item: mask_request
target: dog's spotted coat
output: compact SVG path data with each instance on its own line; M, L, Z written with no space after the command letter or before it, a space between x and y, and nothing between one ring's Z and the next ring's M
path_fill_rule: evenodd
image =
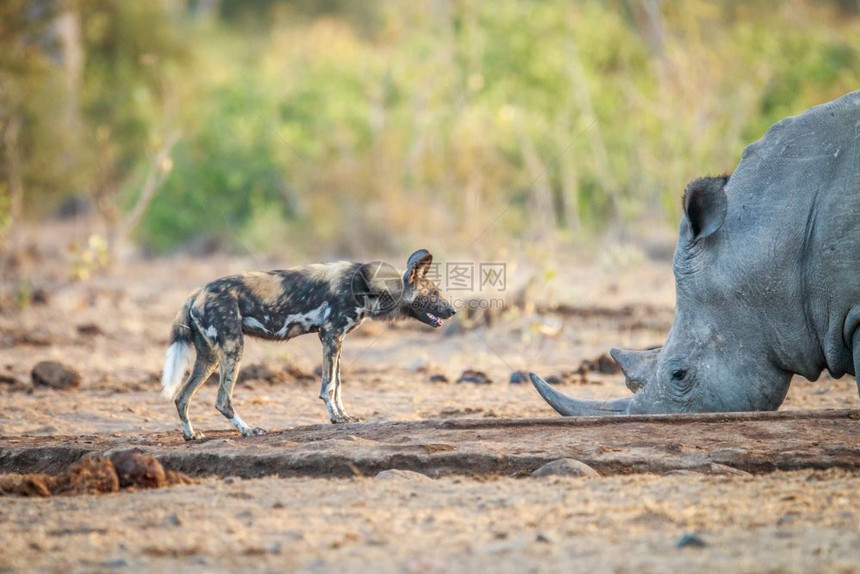
M232 402L232 394L242 358L245 336L276 340L286 340L308 333L318 333L323 346L322 386L320 394L332 424L359 420L346 413L341 399L340 358L344 336L357 328L367 318L399 319L411 317L434 327L440 326L456 312L440 295L438 287L426 277L433 256L425 250L418 250L409 258L406 270L402 275L384 263L348 263L318 264L284 270L248 273L220 278L193 292L175 320L163 375L163 394L175 400L185 440L203 437L201 433L194 431L188 417L189 401L200 386L220 366L220 382L215 406L245 436L263 434L263 429L249 427L236 412ZM192 348L197 352L189 378L183 377L193 358Z

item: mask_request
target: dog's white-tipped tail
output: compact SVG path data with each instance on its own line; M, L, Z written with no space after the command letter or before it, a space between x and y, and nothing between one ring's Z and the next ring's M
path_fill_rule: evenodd
M190 342L182 340L176 340L167 349L165 366L163 371L162 382L162 396L169 399L174 399L188 369L192 360L192 346Z

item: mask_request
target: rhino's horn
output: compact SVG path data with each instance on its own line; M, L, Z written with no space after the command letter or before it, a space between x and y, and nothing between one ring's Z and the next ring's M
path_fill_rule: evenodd
M564 416L600 416L623 415L628 414L629 404L633 397L620 398L608 401L575 399L561 393L533 372L529 372L529 376L534 386L541 396L560 414Z

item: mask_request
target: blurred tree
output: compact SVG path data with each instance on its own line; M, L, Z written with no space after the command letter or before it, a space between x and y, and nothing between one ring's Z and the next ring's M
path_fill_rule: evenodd
M176 67L187 53L177 25L160 2L124 2L117 0L89 0L80 4L80 17L83 23L86 58L84 89L82 101L85 124L85 137L90 176L87 186L91 197L108 230L108 235L114 235L120 222L119 196L123 185L128 185L147 162L148 155L163 147L173 124L176 104L172 84L177 78Z
M541 238L569 241L595 233L630 235L678 220L680 190L694 176L731 169L745 144L758 138L773 121L854 89L860 82L860 16L856 0L687 2L679 0L533 1L528 0L353 3L340 0L192 0L188 2L123 2L119 0L10 0L0 6L0 123L2 134L2 222L23 203L31 214L51 207L57 197L91 197L108 231L131 229L124 222L140 222L133 237L155 253L206 240L256 250L331 256L407 249L429 236L453 250L512 247ZM173 168L157 195L166 150L178 130L184 135L174 149Z
M28 151L40 144L32 136L32 125L40 121L38 104L32 96L51 75L49 52L52 46L48 32L56 14L52 2L31 2L24 0L11 0L0 4L0 124L2 152L0 174L0 247L6 247L21 216L28 177L28 161L33 155Z

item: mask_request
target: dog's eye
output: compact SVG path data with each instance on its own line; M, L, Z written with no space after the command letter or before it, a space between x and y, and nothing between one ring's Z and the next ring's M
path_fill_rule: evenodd
M683 380L688 372L684 369L677 369L672 372L671 376L672 380L679 381Z

